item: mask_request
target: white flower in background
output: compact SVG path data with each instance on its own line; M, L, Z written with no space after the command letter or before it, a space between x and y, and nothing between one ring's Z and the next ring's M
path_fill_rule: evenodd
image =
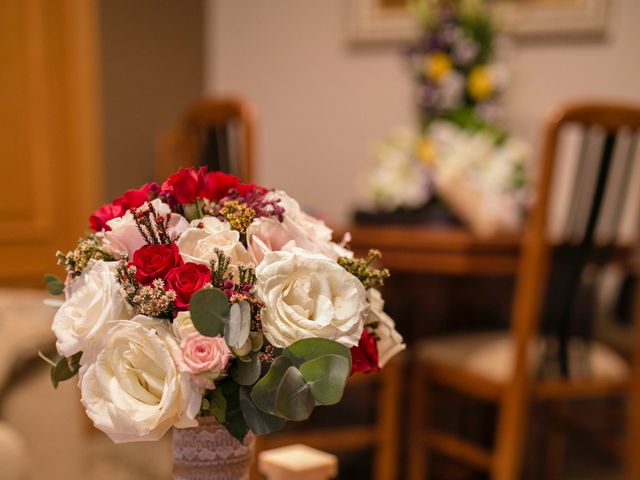
M336 341L347 347L351 347L358 344L363 328L363 318L366 307L366 292L360 281L332 260L322 255L310 253L297 249L292 252L269 252L256 270L258 295L265 304L262 315L262 325L264 334L271 344L283 349L301 338L324 338Z
M106 223L112 230L105 232L105 248L118 257L123 253L127 254L131 259L136 250L147 243L138 229L132 213L128 211L124 216L110 220ZM185 218L178 214L171 212L170 207L159 199L156 199L149 203L154 207L156 213L160 216L165 216L171 214L167 231L171 237L177 237L189 228L189 223ZM149 202L147 202L138 209L148 208Z
M485 130L473 131L464 130L449 122L439 121L433 123L426 134L433 143L436 152L435 177L465 177L479 186L489 191L510 191L517 190L522 188L520 175L526 166L530 150L527 144L513 136L509 136L501 143L497 143L493 134Z
M201 219L191 222L191 228L184 231L176 243L179 248L181 256L185 262L192 262L207 265L213 260L217 259L216 249L222 251L231 261L232 265L248 264L251 260L246 249L240 240L239 232L231 229L229 223L210 216L207 216ZM199 228L200 224L204 228Z
M180 311L174 319L171 325L173 333L179 343L183 338L192 333L197 333L197 330L193 324L191 317L190 311Z
M363 209L373 211L393 211L401 207L413 209L419 208L427 203L431 195L428 170L416 157L418 136L406 129L399 129L377 147L374 154L374 164L364 172L358 183L360 201Z
M188 373L182 373L177 370L172 355L180 355L180 348L165 321L139 315L132 320L115 323L106 336L104 347L94 362L80 371L81 400L95 426L104 432L116 443L135 441L154 441L159 439L172 427L183 428L197 426L196 416L200 408L202 397L201 389L190 377Z
M86 363L93 355L103 337L109 321L128 318L124 298L115 278L115 268L118 262L108 262L91 260L87 267L79 277L69 282L69 291L73 292L58 310L53 320L52 329L57 339L56 346L59 353L64 356L69 357L83 350L82 362Z
M379 291L371 287L367 292L369 304L369 311L366 323L374 325L374 329L378 340L377 345L379 357L379 366L382 368L393 357L400 352L407 348L403 341L403 337L398 333L395 327L395 322L384 311L384 302Z
M528 170L529 146L511 135L497 143L494 132L486 130L472 131L464 130L449 122L439 121L433 123L426 134L434 146L437 160L434 164L434 179L439 195L452 209L477 235L484 236L494 235L500 231L515 231L522 225L522 213L528 200Z

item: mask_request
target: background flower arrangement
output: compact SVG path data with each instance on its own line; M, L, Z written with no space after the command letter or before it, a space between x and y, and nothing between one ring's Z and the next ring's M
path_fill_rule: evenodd
M435 196L441 198L456 215L479 234L492 234L499 230L511 230L519 228L526 204L529 180L528 161L529 149L526 144L510 135L499 125L500 115L498 100L507 85L508 75L506 68L495 60L494 30L488 9L482 0L414 0L409 3L411 11L424 33L407 51L410 70L417 86L416 93L420 128L418 133L394 133L377 147L373 168L362 175L359 181L362 208L369 211L392 211L398 209L421 209Z
M212 416L241 442L249 430L262 435L282 428L287 420L299 421L308 418L315 406L338 403L351 373L376 371L405 346L392 321L383 311L384 303L377 288L389 274L370 266L380 255L374 251L365 259L356 259L344 245L332 242L332 232L324 223L304 213L296 201L282 192L240 182L235 176L190 167L171 175L162 185L146 184L101 207L90 218L91 234L81 239L73 251L57 254L68 274L64 282L50 275L45 279L51 293L66 296L52 324L61 358L53 364L51 376L54 385L79 373L80 399L93 423L117 442L157 440L169 429L197 426L197 416Z

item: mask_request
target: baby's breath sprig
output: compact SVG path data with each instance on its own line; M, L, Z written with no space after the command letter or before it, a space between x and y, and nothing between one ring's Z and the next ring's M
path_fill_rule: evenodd
M133 308L135 313L153 317L166 318L170 318L176 296L176 293L172 290L166 290L164 281L161 279L155 279L151 285L141 287L138 292L133 298Z
M136 271L136 267L127 263L126 261L121 261L116 270L116 278L125 293L126 299L135 314L139 314L161 318L171 318L176 294L173 290L166 290L164 281L161 279L155 279L151 285L140 285L135 276Z
M359 279L366 288L374 288L383 285L385 279L390 276L388 269L378 269L370 266L382 257L380 251L376 250L369 250L368 254L366 258L359 258L339 257L337 261L340 266Z
M91 259L109 261L115 260L109 253L102 249L102 246L98 239L92 234L85 238L80 239L76 248L72 251L65 253L58 251L56 254L59 265L64 265L67 272L73 277L79 276L86 267Z

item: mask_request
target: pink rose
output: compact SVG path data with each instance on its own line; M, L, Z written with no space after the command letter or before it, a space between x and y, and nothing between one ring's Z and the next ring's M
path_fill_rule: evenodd
M140 232L131 211L127 211L122 217L112 219L107 222L108 230L105 235L107 242L107 249L116 256L120 253L124 253L131 259L136 251L147 243ZM168 233L171 238L176 238L190 227L189 222L179 214L171 212L170 207L159 199L155 199L149 202L154 207L157 214L165 217L170 214L168 225ZM138 208L144 208L145 204Z
M283 221L281 222L274 218L260 218L256 220L248 227L246 235L248 251L256 265L261 263L266 254L272 251L292 251L295 247L311 253L320 253L334 260L341 256L350 256L351 253L334 242L321 239L312 238L307 232L285 214Z
M189 373L195 382L204 387L210 389L216 388L213 381L217 377L219 373L225 370L232 355L223 337L209 337L201 335L200 333L194 332L184 337L181 342L181 354L175 358L176 364L179 371Z

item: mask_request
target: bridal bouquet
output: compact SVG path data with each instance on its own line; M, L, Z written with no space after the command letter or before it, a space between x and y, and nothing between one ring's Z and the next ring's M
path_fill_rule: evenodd
M68 272L65 282L49 274L45 279L51 293L65 296L52 324L61 358L53 366L51 375L54 386L78 373L82 404L94 425L117 442L156 440L170 429L197 426L199 416L213 417L241 442L248 432L266 434L282 428L286 420L299 421L308 418L315 406L338 403L351 373L376 371L405 346L391 319L383 311L383 301L377 288L389 273L371 266L380 254L372 251L366 259L356 259L345 245L332 242L332 232L324 223L303 212L296 201L283 192L243 183L232 175L188 167L172 175L161 185L149 183L101 207L90 218L92 233L81 239L74 250L57 256Z

